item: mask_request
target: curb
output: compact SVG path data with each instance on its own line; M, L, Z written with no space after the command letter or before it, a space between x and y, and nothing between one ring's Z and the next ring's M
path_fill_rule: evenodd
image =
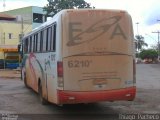
M22 77L14 77L4 76L0 76L0 78L11 79L18 79L16 78L20 79Z

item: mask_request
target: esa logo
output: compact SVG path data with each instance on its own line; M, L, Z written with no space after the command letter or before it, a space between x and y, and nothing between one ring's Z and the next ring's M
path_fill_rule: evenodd
M124 32L119 24L120 19L121 21L121 16L113 16L115 17L106 18L102 19L95 23L85 30L82 30L82 23L79 22L75 22L69 23L69 43L68 41L67 46L73 46L78 45L83 43L92 41L101 36L105 33L108 32L113 26L113 31L112 31L110 36L109 36L111 40L115 37L117 36L121 36L122 38L126 40L127 38L124 33Z

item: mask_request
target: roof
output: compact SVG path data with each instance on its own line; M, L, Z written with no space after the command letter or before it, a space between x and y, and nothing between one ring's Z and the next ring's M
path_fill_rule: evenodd
M45 14L45 12L44 12L42 7L34 6L27 6L25 7L13 9L7 11L1 12L0 13L3 13L11 15L16 15L23 14L21 15L25 14L34 13L32 12L36 13L41 13ZM35 12L35 11L36 11L37 12Z
M15 20L17 18L10 15L2 13L0 13L0 20Z

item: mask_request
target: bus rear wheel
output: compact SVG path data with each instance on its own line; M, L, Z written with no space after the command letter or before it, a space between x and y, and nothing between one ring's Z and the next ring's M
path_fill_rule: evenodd
M24 83L26 88L30 88L29 87L27 83L26 75L25 72L23 77Z
M40 101L42 105L47 105L48 103L48 101L43 98L43 96L42 85L40 81L38 88L39 95Z

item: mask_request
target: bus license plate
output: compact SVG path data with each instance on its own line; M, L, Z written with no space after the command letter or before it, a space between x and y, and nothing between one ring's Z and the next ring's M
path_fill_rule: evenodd
M93 79L93 84L96 85L100 85L107 84L107 80L105 79L95 79L94 81Z

